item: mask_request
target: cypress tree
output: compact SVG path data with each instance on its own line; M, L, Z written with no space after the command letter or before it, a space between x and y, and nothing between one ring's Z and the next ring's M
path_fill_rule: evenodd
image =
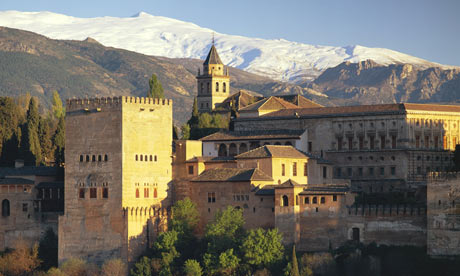
M163 99L164 97L164 93L163 88L161 83L157 78L156 74L152 74L152 76L149 81L149 90L148 97L153 98L158 98Z
M58 119L63 116L65 115L65 109L63 106L63 104L59 94L57 91L55 91L53 92L52 105L52 112L55 118Z
M43 158L43 159L51 157L53 145L52 146L51 136L51 132L48 120L46 119L40 118L38 128L38 135L40 143L41 150L41 154Z
M65 139L65 121L64 116L63 116L59 118L59 120L58 125L55 133L53 137L53 143L55 146L54 156L55 158L55 164L58 166L62 166L62 165L65 161L64 157Z
M197 99L195 96L192 109L192 115L188 122L187 123L190 127L191 128L195 128L198 126L199 118L199 114L197 104Z
M24 159L25 163L35 165L39 165L42 161L41 149L40 144L38 132L38 128L40 117L38 111L38 107L35 98L32 97L30 100L26 118L26 122L23 127L23 136L21 140L21 154Z
M292 263L291 276L300 276L298 265L298 263L296 255L295 245L293 245L292 258Z

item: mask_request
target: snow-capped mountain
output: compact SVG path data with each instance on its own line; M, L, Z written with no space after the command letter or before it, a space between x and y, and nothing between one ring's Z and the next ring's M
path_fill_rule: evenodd
M396 63L408 63L424 67L438 66L443 67L448 67L395 51L381 48L370 48L357 45L342 47L311 45L288 41L283 39L270 40L217 33L210 29L201 27L191 23L160 16L155 16L142 12L134 16L125 18L112 17L80 18L49 12L34 12L0 11L0 26L4 26L31 31L56 39L84 40L88 37L93 38L105 45L129 50L149 55L162 56L173 58L205 58L210 47L213 31L215 36L215 43L221 58L225 64L278 80L297 82L307 80L311 80L328 68L333 67L345 61L356 62L371 59L380 64L385 65Z

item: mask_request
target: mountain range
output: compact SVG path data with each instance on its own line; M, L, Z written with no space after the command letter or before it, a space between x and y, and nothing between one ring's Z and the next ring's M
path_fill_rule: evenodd
M132 51L148 55L161 56L172 58L183 58L204 59L211 44L211 38L214 33L216 47L224 63L230 66L277 80L295 83L300 83L313 80L328 68L334 67L346 61L354 63L370 59L381 65L400 64L408 63L419 68L439 67L443 69L454 68L428 61L392 50L380 48L372 48L355 45L342 47L314 45L293 42L282 39L271 40L223 34L191 23L160 16L156 16L141 12L131 17L122 18L114 17L80 18L49 12L34 12L0 11L0 25L30 31L47 36L54 39L75 40L83 40L89 37L95 39L104 45Z

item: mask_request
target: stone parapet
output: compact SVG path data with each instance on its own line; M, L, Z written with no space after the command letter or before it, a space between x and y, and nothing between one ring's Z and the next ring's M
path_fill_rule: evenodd
M118 107L122 104L129 104L127 103L135 104L158 105L172 105L173 100L169 99L148 98L142 97L121 96L119 97L110 97L79 99L68 99L66 102L66 110L71 111L83 109L99 108L103 107L108 108L112 108Z

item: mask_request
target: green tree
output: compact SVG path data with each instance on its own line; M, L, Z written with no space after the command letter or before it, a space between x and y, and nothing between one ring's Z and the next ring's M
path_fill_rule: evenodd
M58 119L64 116L65 114L65 109L63 106L63 104L59 94L57 91L54 91L53 93L52 100L51 111L54 117L54 118Z
M101 271L101 276L125 276L127 273L127 267L125 263L120 259L110 259L103 264Z
M58 263L58 237L54 232L52 228L48 228L43 237L39 243L38 252L38 256L40 260L42 260L41 268L44 270L48 270L52 267L57 267Z
M65 120L64 116L63 116L59 118L59 120L58 125L55 133L52 139L53 143L55 147L54 153L55 163L58 166L62 166L65 161L64 155L65 147Z
M161 261L161 266L160 275L170 275L174 269L176 267L174 263L180 255L176 248L176 244L179 236L178 232L174 230L169 231L160 233L154 245L154 251L156 256L160 257Z
M201 276L203 272L202 273L202 269L198 261L197 261L193 259L189 259L185 262L184 267L184 272L186 276Z
M182 134L181 138L182 140L186 140L190 139L190 125L188 124L184 124L181 128L181 134Z
M53 145L51 139L51 134L50 125L48 119L40 118L38 128L38 134L40 145L41 151L41 155L43 159L48 158L50 158L53 153Z
M38 258L38 247L36 244L31 250L28 246L24 241L18 240L13 251L4 255L0 257L0 273L11 276L18 276L27 275L36 270L36 268L40 265L40 261Z
M197 224L199 220L199 214L196 207L195 203L193 202L188 197L183 200L177 201L172 207L172 212L173 216L170 222L169 228L176 231L180 233L185 231L192 232L194 231Z
M223 275L233 275L237 268L238 268L240 260L234 253L232 248L230 248L220 254L218 264L220 273Z
M205 238L208 240L208 252L215 255L219 254L224 251L230 248L238 248L239 244L244 236L244 228L243 230L244 220L242 210L231 207L233 206L228 206L227 208L217 213L213 222L208 224L206 228Z
M144 255L136 264L135 262L134 268L131 269L130 274L132 276L151 276L151 262L149 258L145 256Z
M149 81L149 90L148 97L153 98L158 98L163 99L164 97L164 93L163 88L161 83L157 78L156 74L152 74L152 76Z
M173 127L173 140L175 140L179 139L179 133L178 129L174 124Z
M35 98L32 97L30 100L29 107L26 118L26 122L23 129L23 136L21 139L21 151L23 156L26 163L37 165L41 164L42 158L41 153L42 151L40 145L38 133L38 128L40 117L38 111L38 107Z
M199 113L197 105L197 99L195 96L192 108L192 113L191 117L187 123L191 128L197 127L198 123L198 119L200 114Z
M458 144L455 146L454 157L453 155L453 160L455 171L460 171L460 144Z
M259 228L250 230L244 239L241 247L241 251L243 255L246 262L256 268L270 268L275 265L279 264L282 260L284 255L284 248L282 244L282 237L277 229L272 229L266 230Z
M8 97L0 97L0 165L7 166L11 166L17 158L19 145L19 141L21 133L19 129L20 124L23 118L19 107L12 98Z
M291 276L300 276L298 264L295 247L295 245L293 245L292 254L292 258L290 263L288 266L290 265L290 269L287 269L288 275Z

